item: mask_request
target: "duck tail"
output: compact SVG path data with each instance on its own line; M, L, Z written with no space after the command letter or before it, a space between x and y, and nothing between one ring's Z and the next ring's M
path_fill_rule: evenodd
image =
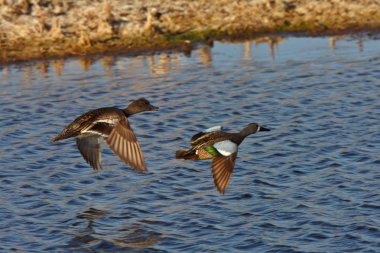
M64 135L60 134L59 134L55 136L50 140L53 142L58 141L64 139L66 139Z
M72 132L63 130L62 132L52 138L51 141L53 142L65 139L72 137L78 136L77 135L77 134Z
M197 158L196 150L191 149L189 150L177 150L175 156L176 154L176 159L194 160L198 159Z

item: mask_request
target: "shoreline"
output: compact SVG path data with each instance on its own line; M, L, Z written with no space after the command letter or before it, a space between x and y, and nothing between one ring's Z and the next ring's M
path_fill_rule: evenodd
M310 0L275 0L239 1L231 2L226 0L214 1L200 0L189 2L182 0L173 1L161 0L153 0L146 3L131 1L102 0L98 1L82 0L76 1L42 0L22 0L15 4L9 4L9 0L0 0L0 64L6 64L29 60L105 54L123 54L128 55L151 54L168 51L183 52L188 55L198 43L207 43L211 44L213 40L250 39L262 36L324 36L361 33L380 33L380 0L359 0L354 3L348 0Z

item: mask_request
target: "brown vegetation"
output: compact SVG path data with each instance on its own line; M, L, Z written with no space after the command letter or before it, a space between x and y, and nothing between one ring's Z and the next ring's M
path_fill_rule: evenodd
M248 37L260 33L296 32L321 33L354 30L378 29L380 25L380 0L256 0L252 1L246 0L235 1L225 0L197 0L193 1L181 0L152 0L148 1L130 0L100 0L96 1L86 0L0 0L0 62L6 62L27 59L124 51L134 53L143 50L160 50L165 49L190 50L192 42L206 41L210 38L221 38L227 36Z

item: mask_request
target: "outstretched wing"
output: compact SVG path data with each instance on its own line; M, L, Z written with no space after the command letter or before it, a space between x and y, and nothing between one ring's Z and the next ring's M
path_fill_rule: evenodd
M134 169L140 172L144 172L148 170L146 166L141 148L138 142L136 137L128 123L127 119L123 119L116 125L110 134L106 139L105 137L107 143L114 152L114 153L118 155L121 160L128 164Z
M94 135L90 134L92 135L87 135L81 136L76 138L76 143L79 150L82 156L85 160L88 163L92 166L94 170L101 170L102 168L101 164L101 160L100 143L97 135Z
M237 155L237 151L229 156L221 156L215 157L212 161L212 173L214 181L215 186L219 192L220 192L223 196L225 192L230 180L232 174L236 159Z

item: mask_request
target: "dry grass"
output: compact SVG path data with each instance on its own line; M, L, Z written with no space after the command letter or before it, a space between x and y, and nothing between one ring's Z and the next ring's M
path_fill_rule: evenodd
M311 32L315 33L356 29L362 30L380 27L380 0L255 0L251 1L245 0L236 1L224 0L197 0L193 1L181 0L172 1L166 0L152 0L148 1L130 0L106 0L102 1L80 0L0 0L0 61L4 62L25 59L88 54L122 50L143 50L147 48L152 50L164 48L188 49L188 44L184 40L205 40L209 37L238 36L250 36L257 33L280 32Z

